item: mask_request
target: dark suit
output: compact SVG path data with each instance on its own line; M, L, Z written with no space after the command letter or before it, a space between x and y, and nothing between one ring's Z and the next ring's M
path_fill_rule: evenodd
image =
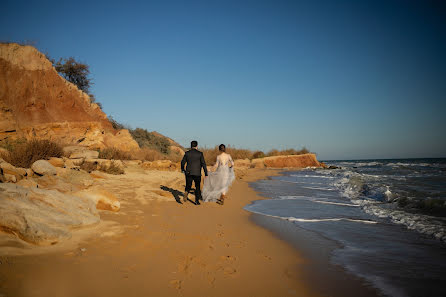
M201 191L200 187L201 181L201 169L203 168L206 177L208 174L207 169L203 153L196 149L192 149L187 151L184 156L181 162L181 168L182 172L185 172L186 178L186 185L185 190L188 194L192 185L193 180L195 185L196 190L195 191L196 201L198 202L199 199L201 199Z

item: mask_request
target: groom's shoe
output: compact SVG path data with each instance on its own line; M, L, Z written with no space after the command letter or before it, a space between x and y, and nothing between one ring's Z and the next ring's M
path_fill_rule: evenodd
M196 205L200 205L199 199L196 199L195 203Z
M188 193L184 193L183 200L184 203L185 201L185 204L188 200Z

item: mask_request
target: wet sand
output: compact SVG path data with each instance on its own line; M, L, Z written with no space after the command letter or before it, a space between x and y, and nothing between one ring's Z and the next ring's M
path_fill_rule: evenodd
M251 214L242 208L253 200L262 199L249 186L248 182L276 174L275 170L250 170L247 176L234 182L224 206L208 203L197 206L191 203L179 204L177 200L184 184L181 174L169 172L157 174L162 178L155 178L157 172L135 173L98 182L115 193L122 203L121 211L117 213L101 211L102 226L81 231L90 235L58 246L37 249L27 246L23 255L14 255L10 247L6 255L0 246L0 296L206 296L321 296L314 288L318 285L309 281L303 273L311 263L291 245L275 236L269 231L251 222ZM8 245L13 245L14 240L10 238Z

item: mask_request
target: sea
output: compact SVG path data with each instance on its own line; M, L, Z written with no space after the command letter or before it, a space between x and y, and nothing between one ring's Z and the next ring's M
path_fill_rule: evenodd
M331 264L340 266L349 273L354 275L375 288L384 296L407 297L446 297L446 158L430 159L343 160L324 162L333 169L308 168L297 171L283 171L281 175L258 181L251 184L254 189L271 199L255 201L244 209L259 215L286 221L295 228L300 228L337 243L328 258Z

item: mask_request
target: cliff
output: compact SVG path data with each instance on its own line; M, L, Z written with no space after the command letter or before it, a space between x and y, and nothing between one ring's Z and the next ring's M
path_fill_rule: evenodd
M32 46L23 46L14 43L0 44L0 141L6 139L29 138L46 138L69 144L76 144L95 149L100 149L106 147L116 147L122 150L128 151L139 148L127 130L114 130L105 113L104 113L97 104L91 103L89 95L79 90L77 86L67 81L57 73L52 64L45 56Z
M249 159L243 160L235 160L235 167L248 168L295 168L318 167L324 167L324 165L317 161L316 155L311 153L307 153L309 154L294 155L280 156L276 156L261 158L250 160Z

